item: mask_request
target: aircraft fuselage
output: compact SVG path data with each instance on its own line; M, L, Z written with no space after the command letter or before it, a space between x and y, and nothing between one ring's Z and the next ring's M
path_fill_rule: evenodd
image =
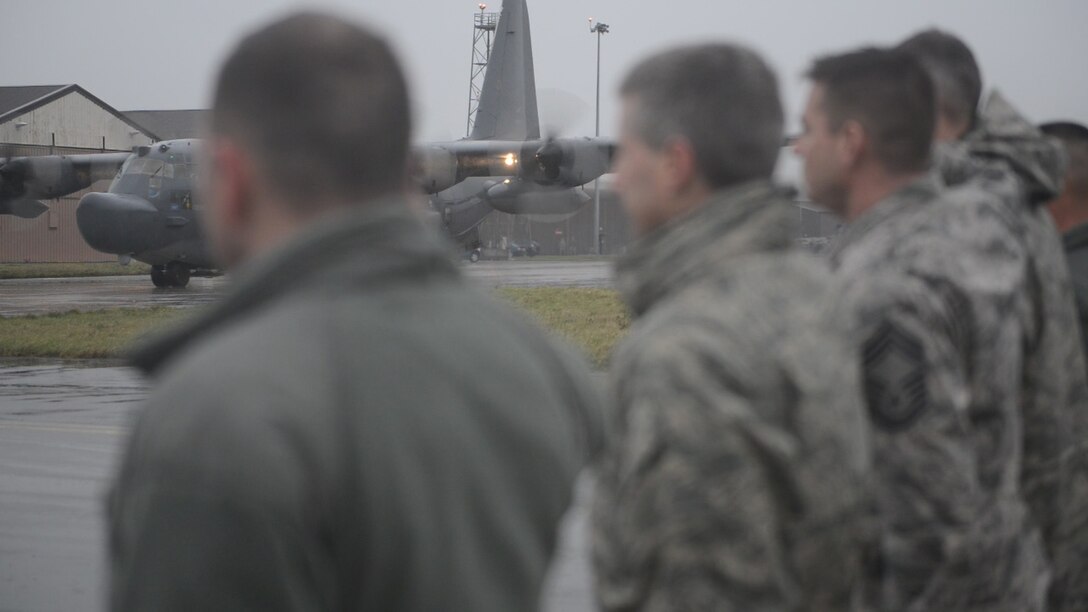
M153 266L153 280L160 286L185 286L191 273L211 273L215 266L208 252L199 218L200 206L195 186L199 140L173 140L139 148L122 165L107 192L86 194L81 200L77 209L77 224L85 240L97 250L144 262Z

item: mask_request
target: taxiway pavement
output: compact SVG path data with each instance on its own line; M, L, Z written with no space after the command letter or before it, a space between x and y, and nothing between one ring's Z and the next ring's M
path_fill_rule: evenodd
M133 420L146 393L146 383L132 370L110 363L0 362L0 611L43 612L104 609L107 565L104 526L104 498ZM193 307L213 301L227 286L228 279L194 279L187 289L155 289L145 277L111 277L107 278L0 281L0 316L121 307ZM587 509L591 485L583 480L576 502L563 526L560 546L545 589L542 609L551 612L589 612L593 610L588 559ZM465 264L464 272L486 286L611 286L611 262L514 261Z
M0 316L12 316L81 310L93 310L130 307L193 307L211 302L229 286L229 277L194 278L186 288L155 288L146 276L122 276L93 278L0 280ZM465 263L462 268L468 277L488 287L507 286L527 287L538 286L610 287L612 283L612 263L605 260L583 261L536 261L519 259L507 261L485 261L474 264Z

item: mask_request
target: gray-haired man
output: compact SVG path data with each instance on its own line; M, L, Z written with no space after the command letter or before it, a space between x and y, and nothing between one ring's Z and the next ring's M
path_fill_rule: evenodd
M618 265L618 285L636 320L631 333L614 354L611 372L610 438L600 467L594 515L594 559L599 603L608 611L720 610L759 611L849 609L859 577L859 558L866 531L864 488L869 452L859 397L856 354L845 344L832 314L829 276L822 265L794 247L796 209L769 183L782 143L782 112L775 75L756 54L734 45L716 44L671 50L643 61L626 77L621 90L623 103L617 185L639 238Z

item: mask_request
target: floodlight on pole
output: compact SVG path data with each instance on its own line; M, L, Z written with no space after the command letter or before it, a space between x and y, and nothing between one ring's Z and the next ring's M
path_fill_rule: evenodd
M590 33L597 35L597 64L596 87L596 119L595 136L600 137L600 77L601 55L601 37L609 32L609 26L601 22L594 23L594 17L589 17ZM602 255L603 228L600 223L600 181L599 176L594 182L594 231L596 235L596 243L595 250L598 255Z

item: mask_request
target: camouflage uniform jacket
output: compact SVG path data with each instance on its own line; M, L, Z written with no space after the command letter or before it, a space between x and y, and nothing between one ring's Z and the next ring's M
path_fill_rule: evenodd
M1088 611L1088 447L1088 384L1072 287L1060 237L1043 203L1060 193L1065 161L1061 144L1044 136L996 92L982 110L978 127L960 142L941 146L938 150L938 165L946 184L971 186L991 195L989 209L1004 220L1027 257L1023 298L1024 345L1021 406L1024 425L1022 490L1043 533L1053 568L1051 610Z
M719 193L697 211L669 223L640 240L618 266L618 285L638 321L612 358L612 405L607 420L611 434L599 466L593 542L598 599L604 610L715 610L722 611L847 610L859 588L859 552L867 534L869 507L865 491L869 455L854 355L835 332L828 312L830 277L824 265L793 246L795 210L764 183L752 183Z
M881 530L881 555L871 584L873 601L882 610L1021 612L1045 610L1048 565L1039 535L1020 490L1022 424L1020 410L1023 328L1021 304L1025 256L1000 219L982 212L988 193L966 188L944 192L936 177L926 176L886 198L849 226L829 256L842 284L843 309L853 313L857 343L862 349L863 387L872 426L877 501Z

